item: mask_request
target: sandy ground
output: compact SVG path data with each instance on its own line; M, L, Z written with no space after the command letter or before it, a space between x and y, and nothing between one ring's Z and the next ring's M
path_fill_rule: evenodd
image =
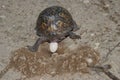
M25 46L33 44L37 38L35 34L34 28L36 24L36 20L40 12L44 9L50 6L57 5L61 6L67 9L72 15L77 24L81 27L76 33L81 35L82 39L78 40L74 41L79 44L85 44L90 46L100 53L101 60L105 58L104 57L109 51L111 49L117 44L120 42L120 0L0 0L0 71L4 69L9 63L10 62L11 52ZM36 76L29 79L27 80L110 80L107 76L102 73L97 74L94 72L89 73L91 74L84 74L75 73L71 75L70 73L61 75L53 76L55 77L45 74L47 75L40 76ZM111 64L113 68L109 70L115 75L120 78L120 45L118 45L111 53L108 58L108 60L103 64ZM26 76L22 75L19 71L12 69L11 69L0 79L3 80L22 80L21 77L23 78ZM68 41L70 45L74 47L71 42L68 37L67 43Z

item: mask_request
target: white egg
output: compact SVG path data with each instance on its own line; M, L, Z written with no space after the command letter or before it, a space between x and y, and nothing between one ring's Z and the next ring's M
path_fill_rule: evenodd
M57 51L58 47L58 43L56 42L51 42L50 45L50 51L54 53L55 52Z

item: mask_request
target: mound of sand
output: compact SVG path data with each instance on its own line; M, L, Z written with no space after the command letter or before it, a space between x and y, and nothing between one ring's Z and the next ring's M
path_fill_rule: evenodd
M42 47L40 47L39 51L34 53L30 52L27 48L21 48L13 52L13 55L10 62L12 66L13 67L25 75L25 76L30 77L37 75L49 74L54 76L55 75L60 75L64 73L74 73L79 72L84 73L89 72L89 67L87 66L93 66L97 63L99 62L99 53L95 51L95 50L88 46L80 46L74 49L71 49L63 47L59 47L57 53L52 54L48 49L48 44L43 44Z

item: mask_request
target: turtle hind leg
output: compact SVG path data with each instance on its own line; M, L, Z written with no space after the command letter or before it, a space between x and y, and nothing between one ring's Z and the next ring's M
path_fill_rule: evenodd
M76 34L72 32L70 32L69 35L70 38L73 39L81 39L81 36Z
M73 31L76 31L80 29L76 23L77 22L73 21Z
M30 51L32 52L36 52L38 49L40 44L41 44L47 41L47 39L42 37L40 39L39 37L33 46L27 46Z

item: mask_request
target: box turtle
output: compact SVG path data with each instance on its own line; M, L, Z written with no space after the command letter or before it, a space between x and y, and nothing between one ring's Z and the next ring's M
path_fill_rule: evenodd
M52 6L50 7L49 7L42 11L39 15L36 23L36 28L35 26L36 33L39 37L33 46L28 46L29 50L33 52L36 52L38 49L39 45L45 42L52 43L52 42L56 42L58 43L65 39L66 37L70 37L72 39L77 39L81 38L80 35L77 35L74 33L73 32L79 29L76 23L73 19L70 13L65 8L58 6Z

